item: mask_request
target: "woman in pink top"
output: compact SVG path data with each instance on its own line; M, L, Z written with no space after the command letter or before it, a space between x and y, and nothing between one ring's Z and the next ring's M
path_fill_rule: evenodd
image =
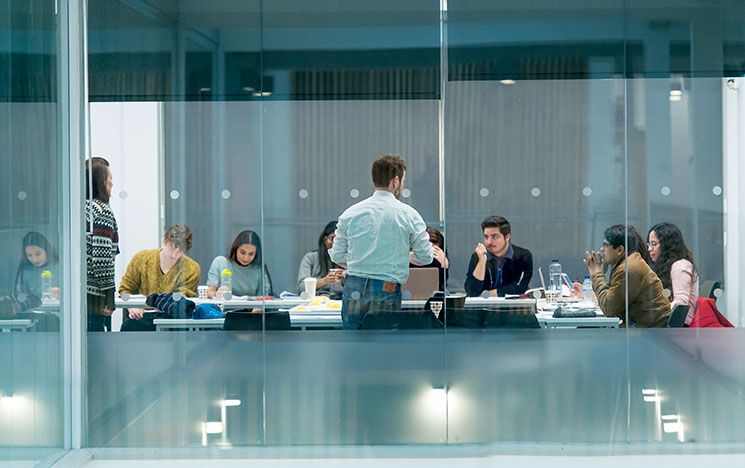
M698 297L699 281L692 254L685 244L682 234L678 227L670 223L663 222L657 224L650 229L648 235L648 248L651 259L650 265L653 271L657 274L666 290L670 291L671 308L679 304L687 304L689 309L685 324L690 324L695 312Z

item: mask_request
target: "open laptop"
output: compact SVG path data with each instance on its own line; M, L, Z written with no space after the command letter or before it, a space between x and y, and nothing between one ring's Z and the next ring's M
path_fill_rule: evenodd
M408 280L402 287L402 293L403 297L415 300L424 300L428 299L432 296L433 292L439 290L439 268L410 268ZM410 291L410 296L405 292Z

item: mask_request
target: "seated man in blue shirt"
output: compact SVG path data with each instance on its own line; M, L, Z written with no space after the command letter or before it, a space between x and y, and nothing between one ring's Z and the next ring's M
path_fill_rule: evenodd
M342 296L342 329L359 329L366 313L376 310L401 310L401 286L408 279L410 261L416 265L427 265L433 261L433 250L425 224L420 215L415 209L398 200L404 186L406 164L399 156L385 155L373 162L372 175L375 191L372 196L350 207L339 217L333 246L329 253L331 260L347 269L347 274Z
M523 294L528 288L533 272L533 263L531 251L511 244L511 226L505 218L500 216L489 216L480 224L483 232L484 243L478 243L470 260L465 286L468 296L480 296L486 290L490 296L503 296L507 294Z

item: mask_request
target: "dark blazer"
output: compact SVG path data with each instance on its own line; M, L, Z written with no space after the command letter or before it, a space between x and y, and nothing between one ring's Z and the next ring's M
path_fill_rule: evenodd
M502 273L500 281L496 286L498 297L507 294L523 294L528 288L533 272L533 263L531 251L512 244L513 257L505 259L502 268ZM485 276L483 282L473 277L473 272L478 261L475 251L470 259L465 286L466 294L471 297L478 296L484 291L494 289L492 283L497 276L496 271L497 258L487 260Z

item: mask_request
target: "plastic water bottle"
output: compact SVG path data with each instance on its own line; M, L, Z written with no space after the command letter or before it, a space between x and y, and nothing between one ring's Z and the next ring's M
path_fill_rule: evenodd
M226 268L221 271L221 277L220 286L218 290L218 299L224 298L226 294L232 294L232 274L231 270Z
M583 281L582 285L582 289L585 302L592 302L593 289L592 288L592 283L589 275L586 275Z
M554 259L550 265L549 270L549 290L557 295L557 296L561 294L562 276L562 267L558 260Z
M54 299L52 292L52 273L48 270L44 270L41 274L41 282L42 302L50 302Z

